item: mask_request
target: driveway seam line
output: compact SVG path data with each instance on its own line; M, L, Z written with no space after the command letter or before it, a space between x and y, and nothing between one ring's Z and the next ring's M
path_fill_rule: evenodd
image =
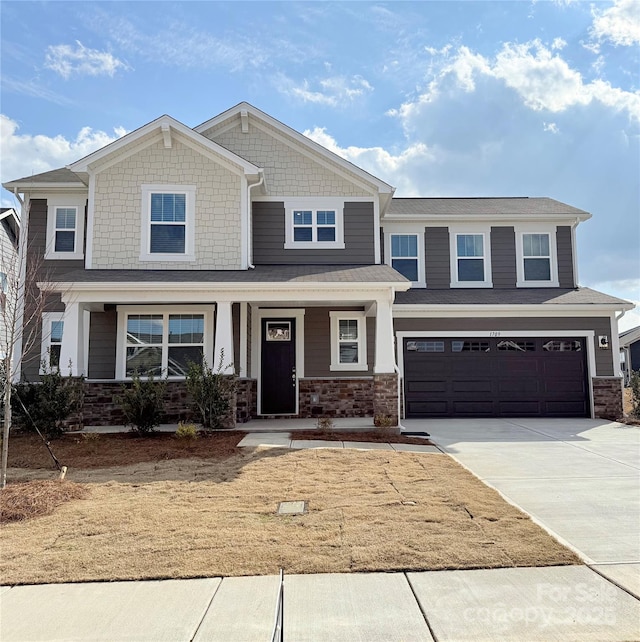
M640 598L625 587L614 580L602 574L598 569L595 568L590 564L585 565L592 571L597 574L605 580L623 591L631 596L631 597L640 602ZM618 563L613 563L609 565L615 565Z
M439 642L438 638L433 630L431 625L419 599L415 591L407 572L402 572L405 578L414 597L416 603L422 615L426 625L432 638L434 642Z
M213 601L223 582L225 578L220 576L220 581L213 592L212 596L207 605L202 616L195 629L192 636L190 638L190 642L194 641L203 622L207 615Z

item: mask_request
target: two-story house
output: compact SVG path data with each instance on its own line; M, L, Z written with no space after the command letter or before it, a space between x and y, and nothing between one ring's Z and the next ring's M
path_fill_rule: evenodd
M240 376L235 410L238 420L259 416L372 416L376 414L413 417L486 416L570 416L615 415L621 403L621 382L617 369L617 313L633 306L626 302L576 285L575 227L591 215L553 200L540 198L438 199L393 199L394 188L245 102L192 129L165 115L65 168L4 184L23 199L28 251L42 258L51 303L42 319L40 353L22 355L23 377L37 379L40 359L86 376L84 423L121 423L113 397L136 370L169 376L168 420L185 414L184 373L190 361L222 362Z

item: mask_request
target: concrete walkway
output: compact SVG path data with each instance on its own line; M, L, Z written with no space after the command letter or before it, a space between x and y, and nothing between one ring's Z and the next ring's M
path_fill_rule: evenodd
M640 640L640 482L640 429L618 424L587 420L455 420L405 422L408 430L427 430L441 447L583 556L590 566L581 566L403 573L337 574L285 576L284 639L288 642L496 640L511 641L611 641ZM0 587L0 641L5 642L30 642L59 640L155 642L270 641L277 599L278 577L254 577ZM279 447L292 447L288 432L247 435L245 439Z

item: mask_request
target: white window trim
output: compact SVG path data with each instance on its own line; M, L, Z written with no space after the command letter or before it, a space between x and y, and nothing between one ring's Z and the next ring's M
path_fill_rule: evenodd
M468 225L462 225L449 228L450 246L450 263L451 277L450 288L488 288L493 287L492 278L491 251L491 244L490 227L470 224ZM459 281L458 274L457 235L481 235L483 238L483 248L484 256L474 258L483 258L484 262L484 281Z
M50 260L80 260L84 258L84 252L83 248L84 240L85 210L87 198L86 195L52 195L47 198L47 225L45 259ZM71 208L76 210L76 220L74 244L74 252L65 252L55 251L56 211L59 208Z
M161 345L163 349L163 365L166 360L165 348L168 344L168 316L175 314L204 314L204 331L203 354L209 366L215 368L215 364L213 360L214 330L214 306L192 306L188 305L180 306L123 306L117 306L117 346L116 369L116 379L126 381L132 378L126 376L126 338L127 316L141 314L163 315L163 341ZM168 380L184 380L184 377L172 376Z
M330 371L368 371L367 354L366 313L361 311L330 311L331 360ZM349 364L340 363L339 358L339 320L356 320L358 330L358 362Z
M417 229L413 227L405 229L398 228L397 226L385 226L384 231L384 255L386 264L392 267L391 236L400 235L413 235L417 236L418 281L411 281L412 287L421 288L426 288L425 243L424 238L425 234L425 230L424 226Z
M308 198L286 199L284 203L285 209L285 238L284 249L312 249L316 250L333 249L344 249L344 199L338 199L331 197L310 197ZM315 213L319 210L334 210L336 215L335 226L335 241L294 241L294 231L293 214L294 210L309 210L313 212L315 229Z
M54 322L60 321L64 322L64 312L46 312L42 314L41 339L41 355L39 371L40 374L45 374L50 367L49 356L49 352L51 345L51 323ZM42 366L44 362L48 368L45 370ZM63 336L64 334L64 326L63 328Z
M146 184L141 187L142 191L141 210L141 240L140 261L151 262L162 262L166 261L175 262L195 261L195 207L196 185ZM185 229L185 253L150 253L150 229L151 223L150 214L152 193L158 193L185 194L186 200Z
M520 224L515 228L516 240L517 287L559 287L557 260L556 231L556 226L545 227L538 224L524 225ZM550 273L551 279L548 281L526 281L524 274L523 234L547 234L549 238L550 264Z

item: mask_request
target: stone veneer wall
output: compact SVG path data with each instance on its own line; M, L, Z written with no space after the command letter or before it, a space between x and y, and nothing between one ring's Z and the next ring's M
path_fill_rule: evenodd
M594 377L592 380L594 404L594 411L595 417L600 418L614 420L621 418L623 415L623 383L621 377Z
M379 415L390 416L395 423L393 424L397 426L399 421L398 410L398 374L377 374L373 376L374 390L374 416Z
M236 422L240 424L245 423L257 416L257 381L254 379L238 379L236 394Z
M82 405L80 411L68 419L67 425L121 425L125 423L125 417L117 401L122 392L123 382L108 381L104 382L84 382ZM181 421L198 423L198 418L191 408L191 400L184 381L169 381L166 385L164 400L164 415L161 423L177 423ZM244 380L239 380L236 394L232 401L232 409L238 407L245 413L246 408L245 399L251 403L251 385L247 385ZM234 428L237 420L243 422L249 420L243 416L237 419L233 409L223 423L225 428ZM255 381L253 387L255 391Z
M373 379L369 377L356 377L352 378L303 378L299 380L299 416L304 418L315 417L364 417L373 415ZM318 394L318 402L313 404L311 398L313 394Z

